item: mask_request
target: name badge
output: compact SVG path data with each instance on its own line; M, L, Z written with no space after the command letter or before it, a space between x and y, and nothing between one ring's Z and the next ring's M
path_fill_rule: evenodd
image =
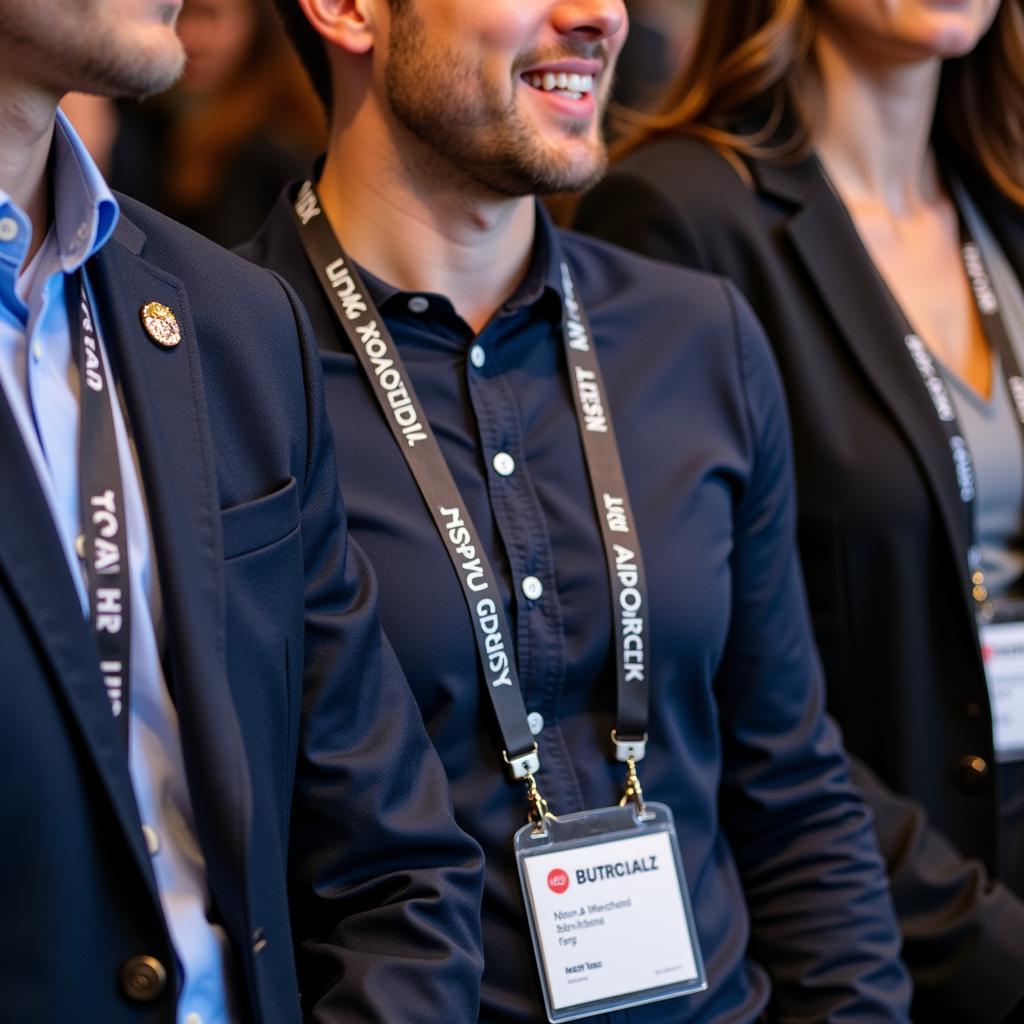
M648 803L642 816L631 806L606 808L547 820L542 830L530 824L515 834L515 851L549 1022L562 1022L702 991L707 985L671 811L663 804Z
M986 673L994 731L994 746L997 758L1001 762L1024 760L1024 622L1020 621L986 623L979 626L979 635Z

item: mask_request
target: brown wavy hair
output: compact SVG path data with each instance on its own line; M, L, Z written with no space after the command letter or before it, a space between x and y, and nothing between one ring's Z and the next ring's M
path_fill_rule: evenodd
M706 0L690 61L670 87L655 113L618 112L626 133L612 153L617 157L656 136L678 132L708 142L737 164L739 157L796 159L809 154L821 115L822 93L815 55L816 4L811 0ZM973 164L1011 201L1024 207L1024 0L1004 0L991 26L970 54L944 62L933 133L937 144L952 148Z

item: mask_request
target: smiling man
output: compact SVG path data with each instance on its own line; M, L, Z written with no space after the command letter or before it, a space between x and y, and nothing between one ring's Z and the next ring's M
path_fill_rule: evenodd
M606 166L599 124L627 23L621 0L279 0L289 30L332 117L329 149L313 180L295 184L245 254L289 278L311 313L321 352L352 528L379 572L383 616L450 779L457 818L485 850L483 1022L495 1024L593 1016L616 1022L905 1021L910 994L868 813L850 782L839 738L822 711L822 688L794 556L790 455L778 381L759 327L732 287L553 229L534 196L587 186Z
M475 1019L479 973L479 848L454 825L442 769L377 620L375 581L345 527L316 351L293 295L276 279L109 189L56 104L68 89L134 97L169 85L184 59L173 29L179 4L135 0L0 0L0 773L0 1018L13 1024L275 1024L422 1021Z

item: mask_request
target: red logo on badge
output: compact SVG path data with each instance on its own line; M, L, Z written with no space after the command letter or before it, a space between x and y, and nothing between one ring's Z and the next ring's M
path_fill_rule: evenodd
M569 886L569 878L567 874L564 870L556 868L549 872L547 880L550 889L557 894L565 893Z

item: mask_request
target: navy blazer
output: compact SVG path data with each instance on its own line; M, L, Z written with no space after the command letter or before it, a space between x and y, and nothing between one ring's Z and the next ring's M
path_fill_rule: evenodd
M137 449L159 568L165 617L164 664L180 721L187 776L215 914L230 936L246 1020L277 1024L301 1021L421 1022L474 1020L479 986L479 848L454 825L443 772L406 683L378 626L376 583L360 550L347 540L316 350L294 296L279 280L121 196L122 216L114 237L89 265L100 321ZM0 846L0 1018L20 1024L172 1024L176 1017L174 956L159 904L121 738L102 687L95 641L87 627L50 512L6 400L0 395L0 750L2 842ZM150 1003L132 1003L118 988L121 965L140 954L158 958L171 974L166 993ZM146 338L138 311L151 299L171 307L181 328L182 344L165 350Z
M1024 897L988 877L997 870L998 774L996 769L988 695L966 568L967 526L945 436L901 340L904 330L851 220L812 158L792 164L751 159L746 182L720 153L696 140L667 135L630 153L579 206L577 226L649 256L726 275L741 288L766 328L781 369L793 425L801 552L814 624L828 683L829 702L854 757L854 773L874 811L916 989L914 1020L993 1024L1024 996ZM1017 273L1024 281L1024 215L1000 200L993 187L960 166L964 181Z

